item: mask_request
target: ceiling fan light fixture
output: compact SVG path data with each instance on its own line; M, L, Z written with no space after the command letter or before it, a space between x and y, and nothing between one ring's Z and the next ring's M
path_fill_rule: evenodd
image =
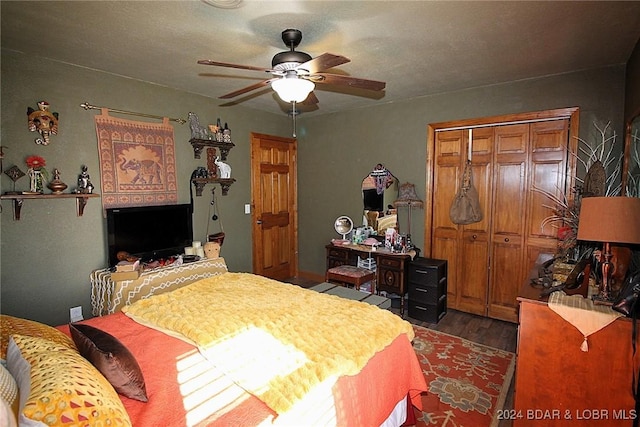
M293 102L302 102L306 99L310 92L314 90L315 84L309 80L297 78L298 77L292 78L283 77L272 82L271 85L273 89L283 101L288 103Z

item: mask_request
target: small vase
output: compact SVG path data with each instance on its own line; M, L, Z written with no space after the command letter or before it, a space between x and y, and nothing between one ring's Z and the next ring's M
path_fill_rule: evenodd
M39 170L29 169L30 183L30 192L39 193L44 193L44 187L43 183L44 179L41 171Z
M62 192L68 187L65 183L58 179L54 179L54 180L50 182L47 186L52 192L54 194L62 194Z

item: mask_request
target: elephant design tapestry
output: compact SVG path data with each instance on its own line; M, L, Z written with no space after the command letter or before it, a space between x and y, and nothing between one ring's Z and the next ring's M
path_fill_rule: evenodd
M177 189L174 135L173 128L166 117L162 123L139 122L109 116L108 111L104 108L101 114L95 116L101 172L101 186L103 209L133 206L173 204L177 203Z

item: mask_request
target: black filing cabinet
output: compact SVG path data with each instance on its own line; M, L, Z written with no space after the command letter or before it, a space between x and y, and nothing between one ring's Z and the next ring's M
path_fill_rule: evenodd
M409 263L408 282L408 313L409 317L431 323L436 323L446 314L447 302L447 260L441 260L418 257Z

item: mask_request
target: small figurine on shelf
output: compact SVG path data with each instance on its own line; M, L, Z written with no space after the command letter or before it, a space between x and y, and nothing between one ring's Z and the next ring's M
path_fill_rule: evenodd
M232 142L231 141L231 135L230 130L228 127L227 123L225 121L225 125L223 131L223 142L228 143Z
M51 190L53 194L60 194L68 187L65 183L60 180L60 173L58 169L54 167L53 172L53 180L47 184L47 187Z
M228 164L221 161L220 157L216 157L215 163L218 168L219 172L219 177L223 179L227 179L231 177L231 168Z
M210 139L209 136L208 131L205 127L200 124L199 119L196 113L190 112L188 114L188 119L191 132L191 139Z
M218 142L223 142L223 129L222 127L220 118L218 118L217 121L216 125L216 129L215 140Z
M91 194L93 191L94 185L91 183L90 176L88 173L88 169L86 165L83 165L81 174L79 174L78 179L78 186L75 193L84 194Z

